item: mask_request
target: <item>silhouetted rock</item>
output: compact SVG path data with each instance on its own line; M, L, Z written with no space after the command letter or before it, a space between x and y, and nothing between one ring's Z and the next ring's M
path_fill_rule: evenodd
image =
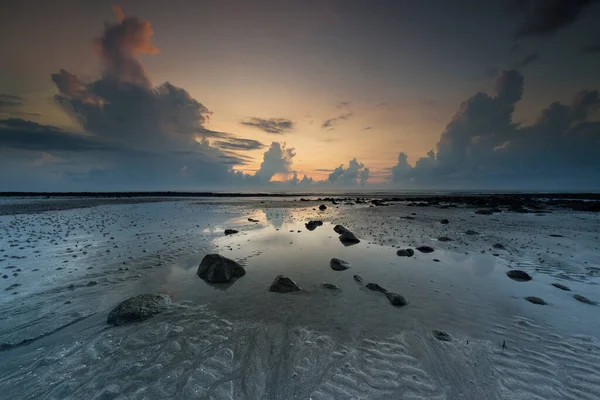
M318 226L322 226L323 224L323 222L318 220L316 221L310 221L305 224L305 227L310 231L311 231L315 230Z
M444 219L440 220L440 223L443 224L448 224L449 222L449 220L447 219Z
M107 319L107 323L117 326L133 322L143 321L167 309L171 304L171 300L169 296L164 294L141 294L129 298L118 305L110 312Z
M246 270L240 264L232 260L217 254L208 254L203 258L197 271L197 275L201 278L211 283L227 283L246 274Z
M571 289L568 287L562 284L558 283L552 283L552 287L553 286L562 290L566 291L570 291Z
M412 257L414 254L414 250L409 248L407 249L401 249L397 251L397 255L403 257Z
M350 231L341 225L335 225L334 227L334 231L339 234L341 235L342 234Z
M327 209L327 206L323 204L319 206L319 210L323 211Z
M452 240L452 239L448 237L444 237L446 236L438 238L438 241L443 242L453 241Z
M506 273L508 277L514 280L519 281L530 281L532 278L529 274L523 271L519 270L511 270Z
M576 294L572 296L580 302L590 305L597 305L598 303L583 296L578 294Z
M291 279L282 275L278 275L274 280L272 284L268 290L272 292L287 293L301 290L301 288Z
M387 290L375 283L368 283L365 287L373 291L377 291L383 293L387 293Z
M342 271L350 268L351 264L343 260L336 258L332 258L330 261L330 267L334 270L338 271Z
M227 235L235 234L239 232L238 230L232 229L225 229L224 234Z
M546 305L547 303L542 299L538 297L533 296L532 296L525 297L526 300L534 304L541 305Z
M339 239L342 243L346 245L359 243L361 241L351 232L347 231L340 235Z
M404 306L408 304L408 301L402 296L396 293L386 291L385 294L390 303L391 304L396 307L400 307Z
M433 336L437 339L441 341L445 341L448 342L452 340L451 336L447 333L443 331L439 330L433 330Z
M248 218L248 221L251 222L255 222L255 223L260 221L252 218Z
M434 252L434 249L432 247L428 246L420 246L416 249L423 253L430 253Z

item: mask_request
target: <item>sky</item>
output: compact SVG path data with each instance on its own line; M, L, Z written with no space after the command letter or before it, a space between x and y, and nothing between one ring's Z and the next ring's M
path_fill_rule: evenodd
M600 4L600 0L411 0L269 0L125 1L119 2L62 0L58 2L24 0L0 3L0 191L218 190L417 190L421 189L510 190L600 190Z

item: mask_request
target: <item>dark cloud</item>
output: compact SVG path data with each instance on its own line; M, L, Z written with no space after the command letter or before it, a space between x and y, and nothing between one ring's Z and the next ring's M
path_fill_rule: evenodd
M230 139L217 141L212 144L222 149L231 150L253 150L260 149L266 146L259 141L251 139L229 138Z
M360 130L363 130L361 131L371 130L372 128L373 127L370 126L366 127Z
M521 37L539 35L551 35L577 21L585 10L591 5L599 0L512 0L512 10L519 18L519 25L516 36Z
M243 125L248 126L260 129L267 133L276 134L280 134L284 133L293 129L294 125L293 121L283 118L273 118L267 119L259 118L253 117L255 118L249 118L239 123Z
M600 102L598 91L580 91L569 105L553 103L541 113L536 122L529 126L522 126L512 121L514 110L523 93L523 78L518 71L502 71L496 82L496 93L494 97L479 92L463 103L442 134L437 145L437 152L430 151L427 156L419 159L413 167L408 163L406 154L400 153L397 164L393 167L391 177L394 182L412 184L416 186L475 187L535 187L556 185L561 182L573 186L589 185L594 188L600 180L600 160L597 156L600 151L600 123L597 119Z
M25 105L25 99L22 98L18 96L16 96L5 94L0 94L0 111L10 108L17 108L22 106Z
M366 166L355 159L350 160L346 169L343 164L334 169L328 176L327 182L334 185L349 186L354 186L358 184L363 185L368 181L370 173L369 169L365 167Z
M280 173L286 174L292 172L291 169L292 160L295 155L295 149L291 148L287 149L285 143L273 142L268 150L264 154L263 160L258 171L257 171L255 175L261 182L269 182L274 175Z
M600 44L596 44L594 45L590 45L583 47L582 52L585 54L589 54L600 53Z
M351 103L347 101L343 101L336 104L336 109L345 109L345 112L333 118L325 120L321 125L321 128L324 129L333 130L335 125L340 121L346 120L353 116L353 112L349 109L350 104Z
M522 60L517 62L515 66L516 69L522 68L529 64L530 64L538 60L539 60L540 56L539 53L535 52L528 55Z

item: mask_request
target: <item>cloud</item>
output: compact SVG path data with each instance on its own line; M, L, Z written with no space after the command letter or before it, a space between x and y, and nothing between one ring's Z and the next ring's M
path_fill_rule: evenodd
M599 181L600 161L597 156L600 149L600 122L596 119L600 103L598 91L580 91L569 106L556 102L544 109L532 125L522 126L512 121L515 107L522 97L524 81L521 74L514 70L501 72L496 82L496 95L492 97L483 93L478 93L462 103L459 109L442 133L437 144L437 152L431 151L412 166L408 163L406 154L400 152L397 163L392 169L391 178L393 182L417 186L442 187L527 187L531 188L535 185L551 186L561 182L572 185L592 185Z
M582 48L582 52L585 54L591 54L600 53L600 44L597 44L593 45L589 45Z
M519 18L519 27L517 31L517 37L552 35L576 22L587 8L599 0L512 0L512 10Z
M259 118L253 117L255 118L249 118L239 123L243 125L248 126L260 129L267 133L276 134L280 134L284 133L293 129L294 125L293 121L283 118L273 118L267 119Z
M270 147L264 154L263 160L258 171L257 171L255 175L261 182L269 182L274 175L280 173L286 174L292 172L291 169L292 160L295 155L295 148L286 148L285 143L273 142Z
M529 64L530 64L538 60L539 60L540 56L539 53L535 52L528 55L522 60L517 62L515 66L516 69L522 68Z
M353 112L349 109L350 102L346 101L336 103L336 109L345 109L345 112L336 116L336 117L325 120L321 125L321 128L324 129L333 130L335 125L340 121L346 120L353 116Z
M22 97L5 94L0 94L0 111L10 108L15 108L23 106L25 103L25 99L22 98Z
M358 184L364 185L368 180L370 172L368 168L365 168L365 165L359 162L355 159L350 160L346 169L343 164L334 169L329 175L326 182L336 185L349 186L354 186Z
M222 149L231 150L253 150L260 149L265 147L265 145L259 141L251 139L233 138L229 138L226 140L220 140L213 143L216 146Z
M368 126L362 129L360 130L363 131L370 130L373 128L370 126Z

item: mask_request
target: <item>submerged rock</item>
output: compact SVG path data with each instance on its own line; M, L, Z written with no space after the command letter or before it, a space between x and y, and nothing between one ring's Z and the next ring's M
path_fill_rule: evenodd
M418 250L423 253L430 253L434 252L434 249L432 247L428 246L419 246L421 247L417 247L417 251Z
M327 209L327 206L323 204L319 206L319 210L323 211Z
M452 341L452 337L447 333L443 331L439 330L433 330L433 336L437 339L441 341L445 341L447 342Z
M402 296L396 293L386 291L385 294L390 303L391 304L396 307L400 307L404 306L408 304L408 301Z
M343 244L347 245L359 243L360 241L352 232L348 231L340 235L339 239Z
M224 234L227 235L235 234L239 232L238 230L232 229L225 229Z
M474 230L468 230L464 233L467 235L477 235L480 233Z
M322 286L327 289L334 290L340 290L340 288L336 285L329 283L322 283Z
M571 291L571 289L565 285L558 283L552 283L552 287L553 286L562 290L567 291Z
M492 246L492 247L496 249L500 249L504 250L505 248L505 246L501 244L497 243Z
M397 251L397 255L403 257L412 257L414 254L414 250L409 248L407 249L401 249Z
M387 290L375 283L368 283L366 286L369 290L376 291L383 293L387 293Z
M336 233L340 234L340 235L350 231L341 225L335 225L334 228L333 228Z
M444 242L452 241L452 239L448 237L444 236L437 239L439 240L437 241Z
M444 219L440 220L440 223L443 224L448 224L449 222L449 220L447 219Z
M291 279L282 275L278 275L274 280L269 289L272 292L287 293L301 290L301 288Z
M575 294L573 297L580 302L590 305L597 305L598 303L583 296L578 294Z
M351 264L343 260L336 258L332 258L330 261L330 265L331 269L338 271L342 271L350 268Z
M359 275L354 275L353 278L356 282L361 283L363 282L363 278Z
M305 224L305 226L309 231L313 231L314 230L318 227L323 225L323 222L318 220L316 221L310 221Z
M523 271L519 270L511 270L506 273L508 277L514 280L519 281L529 281L533 278L530 275Z
M202 260L197 271L197 275L204 280L213 283L227 283L246 274L245 268L235 261L217 254L207 254Z
M533 296L532 296L525 297L526 300L534 304L541 305L546 305L547 303L542 299L538 297Z
M118 305L110 312L107 318L107 323L117 326L133 322L143 321L167 309L171 304L171 299L168 295L162 294L141 294L129 298Z

